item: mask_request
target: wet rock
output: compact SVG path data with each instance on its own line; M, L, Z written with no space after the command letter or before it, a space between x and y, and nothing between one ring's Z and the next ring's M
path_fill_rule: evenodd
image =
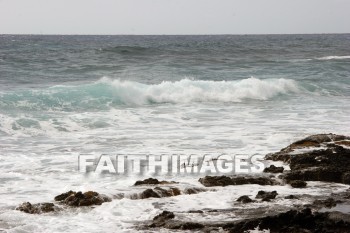
M305 181L299 180L292 180L294 181L290 181L289 184L294 188L305 188L307 184Z
M16 208L16 210L31 214L38 214L52 212L58 210L58 206L57 208L53 203L44 203L32 204L29 202L25 202Z
M265 168L263 172L268 173L283 173L284 169L284 167L277 167L274 165L270 165L270 167Z
M147 189L140 194L140 198L142 199L151 198L158 198L165 197L176 196L181 194L181 191L177 188L173 188L165 189L158 187L157 187L153 189Z
M260 190L256 196L257 199L262 199L262 201L271 201L271 199L275 199L278 194L277 191L273 191L269 192Z
M167 222L175 217L174 213L172 212L167 211L163 211L162 213L154 217L151 225L148 226L151 227L164 227Z
M160 181L157 179L153 178L150 178L146 179L142 181L140 180L135 182L134 186L145 185L154 185L171 184L175 184L178 182L170 181Z
M204 228L204 225L200 223L192 222L186 222L174 221L175 216L173 212L165 211L162 212L162 213L158 215L153 218L152 224L148 226L152 228L157 227L161 227L169 229L189 230L201 229Z
M82 206L101 205L102 203L111 201L111 199L106 196L93 191L90 191L83 193L79 191L79 192L68 191L70 192L63 193L55 197L55 201L59 201L63 204L70 206L77 206L75 207Z
M185 230L191 230L200 229L204 228L204 225L200 223L192 222L186 222L182 224L180 228L180 229Z
M75 192L74 192L70 190L71 191L69 191L65 193L63 193L59 195L54 198L55 201L63 201L68 197L72 195L74 195L77 193Z
M286 199L298 199L298 197L294 195L289 195L284 198Z
M237 201L245 204L246 203L250 203L254 201L246 195L244 195L240 197L237 199Z
M207 187L218 186L238 185L249 184L270 185L274 185L278 183L274 180L270 178L266 177L238 177L218 176L205 176L204 178L200 178L199 181L202 184Z
M346 136L331 134L320 134L311 136L296 142L276 153L267 155L266 159L285 162L289 164L291 171L286 173L283 178L290 182L293 180L314 181L336 182L339 183L350 184L350 148L346 147L340 146L344 141L347 142L350 138ZM297 149L313 146L314 150L294 151Z
M342 141L338 141L334 143L338 145L343 145L349 147L350 147L350 140L344 141L346 140Z
M336 206L338 202L339 204L340 202L341 201L336 201L336 200L332 198L328 198L324 200L316 200L313 202L313 206L318 207L322 207L331 208Z
M247 231L256 229L257 227L261 230L267 230L269 229L271 233L280 232L290 232L294 233L311 232L334 232L341 233L349 232L350 226L350 222L332 220L329 216L329 213L314 213L308 208L300 211L292 210L273 216L269 216L261 218L245 220L235 223L229 223L223 226L224 230L231 232L238 233L242 233Z
M189 213L205 213L201 210L191 210L189 211L187 212Z
M183 191L184 194L189 194L189 195L193 194L197 194L201 192L205 192L206 190L202 188L192 187L187 187L189 188L185 188Z

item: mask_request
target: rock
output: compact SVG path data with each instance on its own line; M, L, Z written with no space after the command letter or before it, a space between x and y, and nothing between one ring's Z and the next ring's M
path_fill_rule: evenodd
M200 229L204 228L204 225L200 223L192 222L187 222L183 223L181 227L180 228L180 229L185 230L191 230Z
M167 211L163 211L162 213L154 217L151 225L148 226L151 227L163 227L167 222L175 217L174 213L172 212Z
M183 192L185 194L190 194L188 195L195 194L202 192L205 192L206 190L202 188L192 187L188 187L184 189Z
M350 147L350 140L344 141L346 140L342 141L338 141L334 143L338 145L343 145L349 147Z
M205 213L201 210L191 210L189 211L187 212L189 213Z
M328 198L324 200L316 200L313 202L313 206L319 207L323 207L330 208L335 207L339 201L337 201L332 198Z
M274 165L270 165L270 167L266 168L265 168L263 172L268 173L282 173L284 171L284 167L277 167Z
M289 184L294 188L302 188L306 187L307 183L305 181L299 180L292 180L294 181L290 181Z
M79 191L79 192L68 191L70 192L63 193L55 197L55 201L59 201L63 204L70 206L83 206L100 205L105 202L109 202L112 200L106 196L93 191L90 191L83 193Z
M246 203L250 203L254 201L246 195L244 195L240 197L237 199L237 201L245 204Z
M332 232L341 233L349 232L350 226L350 222L340 221L336 221L329 218L329 213L314 213L308 208L300 211L292 210L273 216L269 216L261 218L251 219L238 222L234 223L228 223L223 226L224 230L231 232L237 233L241 233L258 228L261 230L268 230L272 233L279 232L289 232L293 233L312 232Z
M202 184L207 187L218 186L238 185L249 184L270 185L274 185L278 183L274 180L270 178L266 177L236 177L218 176L205 176L204 178L200 178L199 181Z
M176 196L181 194L181 191L177 188L173 188L165 189L158 187L157 187L153 189L147 189L140 194L140 198L142 199L151 198L158 198L165 197Z
M154 185L171 184L175 184L178 182L170 181L160 181L157 179L153 178L150 178L146 179L142 181L139 181L141 180L135 182L134 186L145 185Z
M62 201L66 199L68 197L72 195L74 195L77 193L75 192L74 192L70 190L71 191L69 191L65 193L63 193L59 195L54 198L55 201Z
M298 199L298 197L294 195L289 195L284 198L286 199Z
M147 189L141 193L141 199L152 198L160 198L161 196L156 192L152 189Z
M29 202L25 202L16 208L16 210L31 214L38 214L52 212L53 212L59 209L52 203L44 203L32 204Z
M345 140L347 143L350 137L332 134L320 134L318 135L313 135L302 140L296 142L276 153L266 155L266 159L277 161L282 161L288 163L291 169L290 172L285 173L284 178L288 183L294 180L313 181L317 181L334 182L346 184L350 184L350 148L341 146ZM314 150L294 151L298 149L311 146L316 148Z
M162 213L158 215L153 218L152 224L151 224L148 226L152 228L157 227L161 227L169 229L173 229L190 230L200 229L204 228L204 225L200 223L192 222L186 222L174 221L175 216L173 212L165 211L162 212Z
M257 199L262 199L262 201L270 201L271 199L275 199L278 194L277 191L268 192L266 191L261 191L263 190L257 192L259 193L256 196Z

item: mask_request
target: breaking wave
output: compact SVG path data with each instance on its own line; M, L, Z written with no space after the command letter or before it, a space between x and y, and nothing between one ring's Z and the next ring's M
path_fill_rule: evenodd
M305 90L300 87L296 81L288 79L259 79L251 78L235 81L208 81L185 79L178 81L164 81L158 84L146 84L130 81L113 80L108 78L103 78L96 82L78 86L56 86L43 90L29 90L13 92L0 95L0 107L5 108L18 108L36 110L60 110L64 111L87 110L96 110L107 109L122 105L133 106L154 104L171 103L214 102L241 102L247 100L269 100L281 95L288 95L302 92Z

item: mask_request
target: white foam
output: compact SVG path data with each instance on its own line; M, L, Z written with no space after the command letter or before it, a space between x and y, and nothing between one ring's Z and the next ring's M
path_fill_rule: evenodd
M350 56L327 56L323 57L315 58L318 60L337 60L346 59L350 59Z
M106 78L101 79L99 82L105 83L113 86L115 95L124 103L133 104L162 103L180 103L203 102L240 102L246 99L261 100L267 100L281 94L299 93L303 90L298 85L296 81L288 79L264 79L264 80L251 77L251 78L235 81L209 81L185 79L176 82L164 81L159 84L148 85L130 81L113 80Z

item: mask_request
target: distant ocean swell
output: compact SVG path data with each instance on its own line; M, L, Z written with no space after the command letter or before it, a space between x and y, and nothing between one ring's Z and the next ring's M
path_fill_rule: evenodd
M132 106L167 103L216 102L241 102L245 100L268 100L280 95L285 95L298 93L306 91L295 81L287 79L271 79L261 80L254 77L237 81L204 81L187 79L183 79L175 82L165 81L159 84L149 85L131 81L112 80L108 78L103 78L96 82L78 86L55 86L47 89L33 90L25 90L1 94L0 97L0 106L3 108L16 108L32 110L64 110L94 109L99 110L121 105L128 105Z

